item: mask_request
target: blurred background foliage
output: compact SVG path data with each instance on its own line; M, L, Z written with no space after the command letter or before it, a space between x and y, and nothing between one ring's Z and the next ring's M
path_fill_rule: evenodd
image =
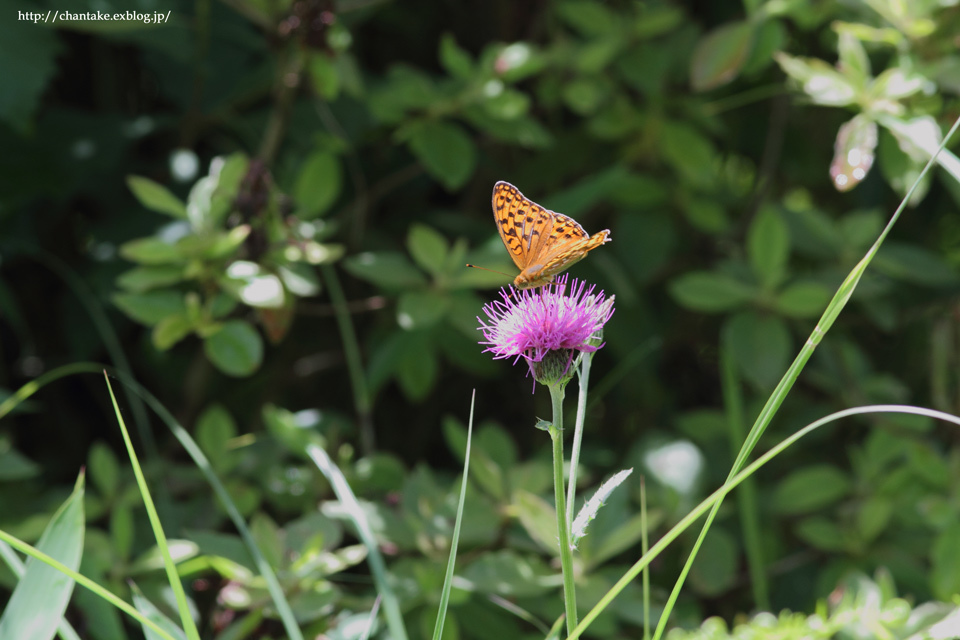
M519 637L538 629L495 604L505 597L547 622L559 614L546 439L533 425L550 407L519 368L481 354L476 317L509 277L463 267L468 262L515 274L493 226L488 198L494 181L506 179L548 208L576 217L589 232L610 227L614 241L572 270L617 297L617 310L595 363L581 478L585 488L630 465L647 476L653 538L723 480L742 439L721 388L721 356L728 353L745 418L751 422L849 269L861 258L958 113L960 8L950 0L647 2L572 0L533 3L346 0L74 1L68 10L170 12L169 21L29 23L13 13L65 8L48 3L13 5L0 29L0 332L0 395L63 363L92 360L127 366L194 434L237 498L309 631L333 633L374 601L364 556L321 475L289 452L297 429L318 429L370 512L412 629L430 632L449 540L470 391L476 387L480 423L449 631L469 638ZM849 571L885 571L912 600L949 599L960 591L960 449L955 431L923 419L880 415L820 431L759 475L757 503L768 595L751 590L735 496L711 532L675 614L678 625L765 607L809 610ZM947 159L918 192L839 321L814 356L765 439L767 445L829 411L866 403L914 403L956 413L960 408L957 317L960 175ZM57 381L0 426L0 528L34 541L84 464L91 479L84 572L125 594L129 575L159 604L165 588L99 377ZM202 480L167 434L145 422L136 409L153 478L165 493L167 532L192 541L186 571L206 629L265 637L278 630L251 565ZM581 606L589 607L639 554L638 484L631 480L602 511L579 551ZM638 588L628 590L591 629L599 637L634 637L642 618ZM74 617L113 620L89 631L91 638L123 638L120 621L88 594L77 593ZM654 605L662 603L691 539L653 565ZM14 578L0 569L1 599Z

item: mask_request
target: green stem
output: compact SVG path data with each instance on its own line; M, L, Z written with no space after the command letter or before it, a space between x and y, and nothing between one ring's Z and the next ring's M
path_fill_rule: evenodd
M554 483L558 531L558 539L561 563L567 632L572 633L577 624L576 596L574 583L572 550L569 540L569 527L565 504L563 470L563 423L562 410L565 383L556 383L549 386L553 410L553 422L550 426L549 431L553 445Z
M579 384L578 402L574 435L571 452L570 467L566 500L566 513L568 530L572 525L578 467L587 402L589 376L593 353L585 352L581 357L578 380Z
M346 300L335 271L331 265L325 263L321 268L330 296L340 330L358 418L361 444L361 449L366 456L372 453L375 446L375 438L373 426L370 394L363 368L359 345Z

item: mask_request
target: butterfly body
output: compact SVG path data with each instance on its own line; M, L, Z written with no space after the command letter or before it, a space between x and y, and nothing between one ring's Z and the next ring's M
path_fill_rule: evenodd
M555 276L584 258L589 251L609 241L610 230L603 230L591 236L574 220L568 216L548 210L528 199L515 187L509 183L502 181L495 183L492 198L493 211L500 235L514 262L521 271L514 281L514 286L519 289L539 287L552 282Z

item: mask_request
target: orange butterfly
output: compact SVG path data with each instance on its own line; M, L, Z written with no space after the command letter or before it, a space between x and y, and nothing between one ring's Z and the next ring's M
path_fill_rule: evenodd
M521 272L514 281L514 286L519 289L535 288L552 282L555 276L585 257L589 251L609 241L609 230L605 229L592 236L588 235L578 222L565 215L548 210L526 198L516 187L504 181L498 181L494 187L492 197L493 211L500 235L513 260Z

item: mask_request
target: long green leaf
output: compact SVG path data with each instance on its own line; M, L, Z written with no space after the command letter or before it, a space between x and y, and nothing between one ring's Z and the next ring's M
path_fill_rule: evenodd
M164 532L145 478L115 397L108 375L104 372L110 397L113 405L121 432L153 532L154 537L157 542L163 561L168 581L173 591L181 621L182 627L188 640L200 640L200 636L192 617L180 576L171 555L166 536Z
M925 416L949 422L960 426L960 417L934 410L904 405L872 405L838 411L814 422L799 430L781 442L739 473L734 475L693 509L650 548L615 584L582 619L567 640L575 640L585 633L590 625L633 580L678 537L695 523L699 518L722 502L725 497L746 479L752 476L755 472L802 438L825 425L847 417L872 413L901 413Z
M25 573L18 583L0 619L0 637L21 640L51 640L56 633L73 592L74 582L70 577L32 557L27 563ZM36 548L74 570L78 568L81 560L84 534L84 476L81 472L73 492L57 511L44 531Z
M303 640L302 634L276 575L260 551L239 511L203 453L186 431L157 399L131 377L123 372L112 371L111 375L115 376L149 405L167 426L189 454L214 490L231 520L237 528L266 584L289 640ZM97 363L74 363L53 370L24 385L0 405L0 419L49 382L65 376L80 373L102 373L104 366ZM87 578L73 572L72 576L77 582L98 594L143 624L154 624L142 616L131 606ZM33 548L0 530L0 540L26 552ZM165 633L158 627L153 630Z
M469 474L469 466L472 436L472 428L474 416L475 389L471 398L469 420L460 494L454 530L451 540L451 547L438 609L438 613L433 635L433 640L440 640L443 632L443 627L448 606L454 573L457 551Z
M917 187L936 161L939 155L960 125L959 117L920 173L881 233L864 257L851 271L841 285L797 356L765 404L753 425L728 475L728 480L741 470L802 371L805 365L852 295L863 274L902 213ZM654 635L654 640L659 640L662 636L671 612L699 550L722 503L721 498L711 510L666 603Z

